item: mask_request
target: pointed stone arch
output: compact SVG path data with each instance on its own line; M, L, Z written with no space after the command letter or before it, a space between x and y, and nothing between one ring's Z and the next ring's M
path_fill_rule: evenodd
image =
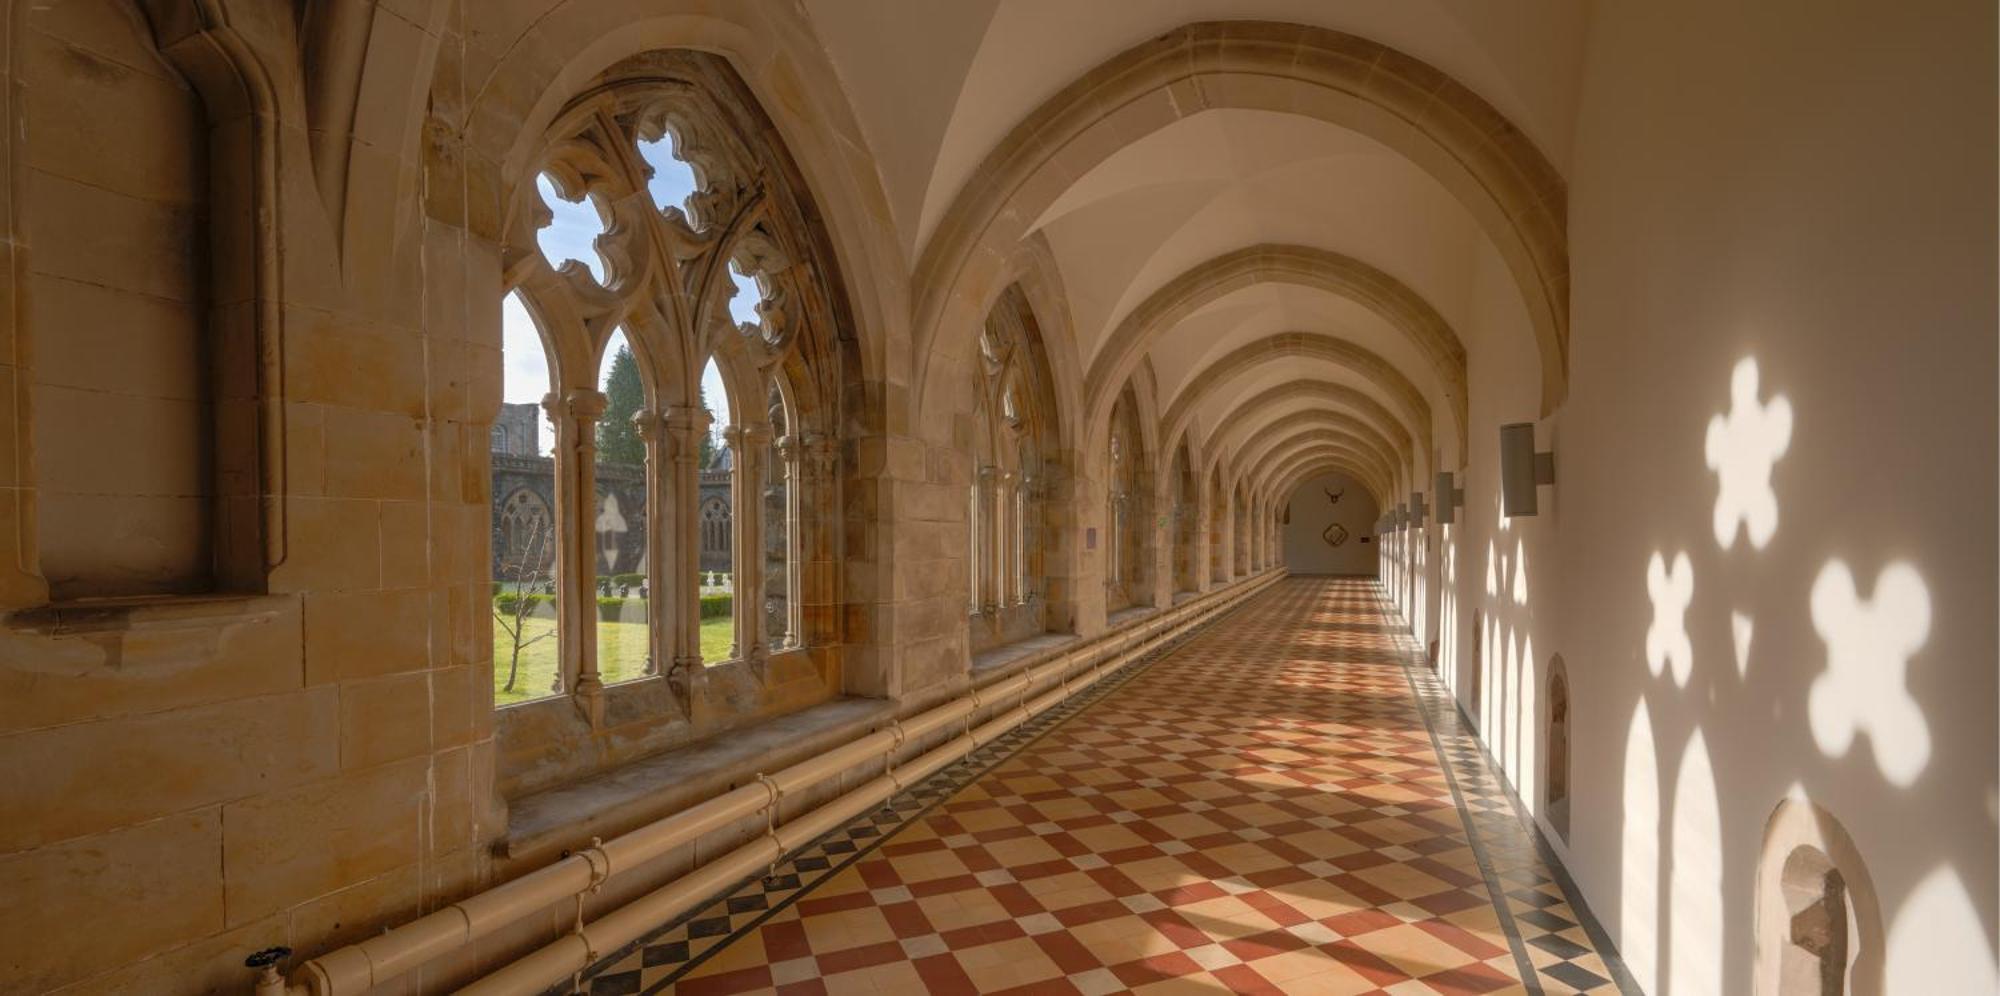
M1307 451L1275 467L1268 479L1271 491L1278 495L1287 495L1300 484L1317 474L1330 470L1336 470L1349 476L1366 489L1379 509L1388 492L1349 455L1334 449L1322 448Z
M1384 471L1392 470L1401 464L1400 454L1386 443L1372 427L1359 420L1341 413L1315 409L1309 409L1292 413L1258 426L1258 439L1230 453L1227 458L1230 468L1240 471L1254 464L1256 455L1269 452L1277 441L1289 438L1301 429L1319 429L1331 431L1357 444L1360 449L1378 459ZM1215 459L1223 459L1224 448L1218 447Z
M1256 481L1268 483L1281 481L1316 459L1333 458L1341 461L1343 471L1350 474L1369 488L1379 507L1386 507L1385 503L1395 492L1393 479L1384 476L1363 453L1336 439L1309 437L1291 442L1268 454L1259 465L1250 471Z
M1092 361L1084 383L1097 386L1086 409L1093 425L1108 413L1108 385L1120 383L1129 371L1139 366L1151 344L1190 315L1216 300L1250 287L1269 284L1297 286L1320 290L1362 304L1407 338L1427 363L1456 429L1460 466L1466 459L1467 420L1466 353L1460 339L1441 314L1405 283L1369 264L1338 252L1297 245L1260 244L1231 252L1202 263L1161 287L1125 316L1109 334Z
M1414 384L1375 353L1335 336L1306 332L1284 332L1247 343L1219 357L1182 385L1163 415L1167 439L1176 439L1203 400L1222 386L1265 363L1294 358L1321 359L1356 371L1383 391L1405 429L1419 443L1415 448L1419 454L1428 454L1432 438L1431 411Z
M1367 394L1348 386L1309 378L1302 378L1258 393L1225 413L1211 429L1209 438L1224 446L1237 429L1250 429L1261 427L1254 421L1260 414L1287 402L1305 400L1325 403L1327 410L1340 412L1371 428L1384 444L1387 451L1406 459L1412 448L1411 436L1389 410ZM1169 439L1168 445L1174 445L1178 439Z

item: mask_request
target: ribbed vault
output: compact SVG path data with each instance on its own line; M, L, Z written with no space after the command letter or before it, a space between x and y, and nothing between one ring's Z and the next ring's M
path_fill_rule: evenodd
M1094 435L1108 417L1115 390L1139 365L1154 342L1184 318L1212 302L1249 287L1265 284L1283 284L1310 288L1353 300L1369 308L1409 339L1430 366L1427 372L1450 411L1457 434L1460 463L1465 460L1467 427L1465 348L1456 333L1436 309L1401 281L1367 263L1341 253L1304 246L1267 244L1248 247L1210 260L1169 282L1126 315L1097 351L1084 382L1092 386L1088 420Z
M1308 332L1288 332L1247 343L1215 360L1187 383L1168 406L1164 416L1164 439L1175 440L1204 400L1227 383L1263 365L1298 358L1313 358L1325 360L1360 373L1367 381L1379 386L1413 437L1423 441L1426 453L1432 436L1431 410L1414 384L1378 355L1332 335Z
M1315 410L1334 412L1348 416L1375 433L1385 452L1394 455L1398 463L1404 462L1410 452L1411 438L1388 410L1360 391L1346 386L1313 379L1301 379L1253 394L1225 413L1214 425L1209 434L1211 448L1227 451L1240 443L1241 439L1260 430L1265 424L1289 413L1278 411L1306 404Z

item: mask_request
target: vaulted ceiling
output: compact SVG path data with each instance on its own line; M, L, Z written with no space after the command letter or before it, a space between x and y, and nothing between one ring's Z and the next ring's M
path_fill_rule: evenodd
M871 149L897 237L914 266L919 364L929 329L960 326L995 294L982 260L1024 240L1043 240L1067 299L1069 340L1049 343L1050 360L1116 383L1086 383L1086 424L1107 418L1108 400L1140 364L1150 367L1166 432L1238 446L1272 423L1332 443L1366 429L1366 453L1393 446L1404 474L1459 466L1463 458L1467 367L1500 352L1538 356L1520 369L1542 371L1544 408L1561 395L1567 320L1562 174L1570 148L1588 0L1553 0L1523 7L1460 3L1330 4L1315 0L1149 0L1145 3L991 0L916 5L906 0L805 0ZM1240 32L1220 20L1305 25L1295 61L1308 84L1287 92L1203 48ZM1092 73L1109 63L1160 74L1166 112L1151 113L1155 93ZM1364 78L1341 92L1341 58L1362 59ZM1186 54L1145 50L1192 26ZM1293 45L1292 28L1259 35L1258 44ZM1482 295L1480 285L1498 278L1519 292ZM1261 246L1280 263L1243 264Z

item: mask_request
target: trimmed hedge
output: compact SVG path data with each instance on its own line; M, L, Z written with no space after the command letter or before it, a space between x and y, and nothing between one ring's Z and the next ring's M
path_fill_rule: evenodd
M512 592L497 593L493 599L495 611L503 615L512 616L519 610L520 596ZM526 596L529 603L528 613L534 614L552 606L554 599L551 595L535 593Z
M628 621L628 611L644 615L643 599L608 596L597 598L598 615L601 621ZM727 592L701 596L699 617L704 620L729 616L732 609L733 596ZM496 595L493 600L495 612L512 617L519 607L519 596L509 592ZM546 608L552 608L553 596L542 594L529 594L530 614L540 614ZM628 608L628 603L641 603Z

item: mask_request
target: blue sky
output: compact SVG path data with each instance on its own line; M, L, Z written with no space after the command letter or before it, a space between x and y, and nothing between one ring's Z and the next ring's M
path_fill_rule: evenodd
M538 245L551 264L559 268L565 260L575 260L589 268L593 278L601 282L605 277L604 263L592 244L605 227L592 203L564 201L546 176L536 178L538 188L553 217L550 224L538 233ZM526 308L517 295L511 293L503 300L503 399L509 403L538 403L550 389L550 376L542 344ZM654 171L647 188L657 206L683 207L695 188L693 170L672 155L669 137L656 142L638 142L639 153ZM739 291L730 303L730 312L737 321L755 323L758 294L754 281L731 268L728 272ZM705 366L701 382L719 428L730 423L729 400L712 359ZM608 371L608 360L625 341L623 329L615 333L601 359L599 383ZM544 427L540 450L548 453L549 434Z

